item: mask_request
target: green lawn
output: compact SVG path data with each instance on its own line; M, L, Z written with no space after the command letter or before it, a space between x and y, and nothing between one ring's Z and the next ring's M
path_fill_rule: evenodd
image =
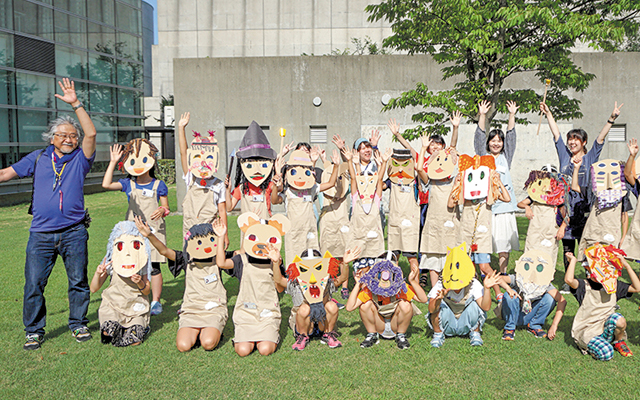
M638 296L619 304L629 323L629 344L636 357L626 359L617 354L611 362L597 362L579 353L570 336L571 323L578 305L572 296L567 296L568 306L556 340L536 339L525 331L517 330L515 342L501 342L502 323L491 311L483 332L484 347L471 349L467 338L449 338L442 349L432 349L429 344L431 336L423 316L416 316L409 331L410 349L400 352L393 341L384 341L370 349L360 349L359 344L365 333L357 312L341 312L338 325L344 347L331 350L314 340L303 353L292 351L293 337L286 323L292 301L286 294L282 298L281 348L272 356L264 357L256 353L242 359L235 354L232 347L233 323L229 318L220 347L210 353L197 349L182 355L175 347L175 336L178 326L176 311L180 305L184 286L183 275L175 280L163 265L165 283L163 295L164 313L151 319L151 335L143 345L130 348L117 348L99 343L97 310L100 303L100 293L92 295L89 311L90 328L95 339L85 344L75 343L67 328L68 306L66 295L66 277L61 260L55 267L46 290L48 313L46 342L40 350L28 352L22 350L24 334L21 320L24 256L30 221L26 205L2 208L0 215L0 240L4 243L0 277L0 300L2 305L0 347L0 399L25 398L258 398L462 398L638 398L634 383L640 355ZM125 194L112 192L86 196L86 202L93 218L90 234L89 276L104 255L107 239L112 227L126 212ZM168 216L168 246L180 249L181 216ZM237 281L224 275L231 315L238 289ZM230 218L232 250L238 245L238 231L234 218ZM526 218L518 218L522 247L527 224ZM563 269L560 265L555 281L556 287L562 284ZM175 189L170 190L171 209L175 209ZM407 260L401 259L401 264L407 272ZM510 264L521 254L515 251ZM426 305L418 306L426 313Z

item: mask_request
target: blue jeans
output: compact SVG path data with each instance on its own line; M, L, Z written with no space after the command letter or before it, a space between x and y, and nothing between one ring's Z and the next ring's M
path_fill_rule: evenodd
M469 335L470 332L479 328L482 330L483 325L486 320L486 312L480 308L476 301L472 299L470 299L461 315L457 319L449 306L443 301L441 302L439 314L439 320L441 331L447 336L464 336ZM427 319L429 325L433 330L433 328L428 314Z
M505 321L504 329L515 330L517 326L523 326L528 324L533 329L542 329L546 319L555 306L556 303L554 299L549 293L545 293L541 298L532 302L532 309L529 313L525 315L520 306L521 302L517 297L511 298L506 292L502 301L502 317Z
M87 265L88 261L87 250L88 232L82 223L53 233L30 232L29 240L26 248L25 279L23 302L23 322L27 334L44 334L44 328L46 324L46 305L43 293L58 256L62 256L68 279L69 321L69 328L73 330L88 325L88 320L86 316L89 304L90 296L87 274Z

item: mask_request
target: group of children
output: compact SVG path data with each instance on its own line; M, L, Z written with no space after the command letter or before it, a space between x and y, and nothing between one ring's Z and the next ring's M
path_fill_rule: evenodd
M536 337L554 339L567 302L553 284L559 239L580 239L577 258L570 242L563 242L567 264L565 279L580 304L571 332L579 348L597 359L611 359L614 349L627 356L632 354L625 342L625 320L615 309L616 301L640 290L640 282L625 258L640 259L640 213L636 213L628 230L628 192L639 193L635 166L638 144L630 140L627 164L613 160L598 161L604 140L620 109L617 105L591 150L586 152L586 132L577 129L568 133L565 147L549 108L540 104L553 132L560 160L559 171L550 166L532 171L524 185L529 197L517 203L509 170L515 152L517 104L507 101L509 116L507 133L495 128L485 135L484 126L491 104L485 101L479 104L479 119L475 137L476 156L456 153L460 112L451 116L453 131L449 147L441 136L424 136L418 152L400 134L396 121L390 119L388 127L405 149L378 150L379 133L375 132L370 140L360 138L350 150L338 134L332 139L337 148L328 160L324 151L304 143L284 146L278 155L257 123L252 121L231 161L226 179L218 179L219 149L214 133L194 133L194 140L188 145L185 130L191 114L183 113L178 124L181 165L187 189L183 204L183 249L167 249L164 219L169 213L166 184L154 177L156 147L145 139L134 139L123 148L114 144L102 187L127 193L129 204L126 221L117 223L109 239L106 257L96 270L90 288L95 293L111 275L110 286L103 291L99 314L102 342L120 346L141 344L149 330L149 316L162 312L160 263L168 259L169 271L175 276L185 272L185 289L175 346L185 352L200 344L207 351L216 348L228 318L227 296L219 270L223 270L240 282L233 313L235 352L244 357L256 349L264 356L275 352L278 343L281 318L278 292L286 291L294 302L288 321L296 339L293 350L303 350L314 336L331 348L342 346L335 328L340 306L331 296L340 288L347 312L358 309L367 334L360 347L372 347L381 338L394 339L399 349L410 347L406 334L414 315L422 313L413 300L428 304L427 322L433 331L432 347L442 347L447 336L468 336L472 347L484 344L480 333L492 304L491 289L496 293L496 316L505 320L502 340L514 340L516 327L523 326ZM515 209L522 208L530 222L524 251L512 275L506 272L510 253L519 248ZM227 215L240 202L241 213L237 220L241 233L240 243L229 243ZM390 190L387 241L385 246L381 200L383 190ZM406 282L398 262L400 254L407 258L411 270ZM576 262L584 264L587 280L575 279ZM616 282L623 268L627 269L632 285ZM499 273L490 267L490 253L498 253ZM353 265L355 286L348 291L349 263ZM284 204L286 215L271 213L272 204ZM556 312L548 332L542 328L553 308ZM113 183L116 166L129 176ZM235 163L235 184L229 181ZM324 169L315 167L321 158ZM279 254L284 243L285 259ZM483 280L477 278L476 265Z

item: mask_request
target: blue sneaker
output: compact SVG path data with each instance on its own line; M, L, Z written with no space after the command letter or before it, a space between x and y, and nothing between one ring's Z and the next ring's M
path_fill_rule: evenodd
M154 316L157 315L161 314L163 310L161 303L158 301L152 301L151 305L150 306L150 315Z
M483 345L483 341L479 332L475 331L471 331L469 336L470 338L470 345L473 346L481 346Z
M442 332L434 332L433 337L433 338L430 343L432 347L437 348L439 348L443 346L445 339L444 333Z

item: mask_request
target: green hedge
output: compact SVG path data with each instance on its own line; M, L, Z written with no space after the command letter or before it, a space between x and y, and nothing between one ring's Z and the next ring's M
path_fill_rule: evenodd
M156 178L164 181L168 186L175 183L176 170L175 165L175 160L171 159L161 159L157 160L156 167Z

